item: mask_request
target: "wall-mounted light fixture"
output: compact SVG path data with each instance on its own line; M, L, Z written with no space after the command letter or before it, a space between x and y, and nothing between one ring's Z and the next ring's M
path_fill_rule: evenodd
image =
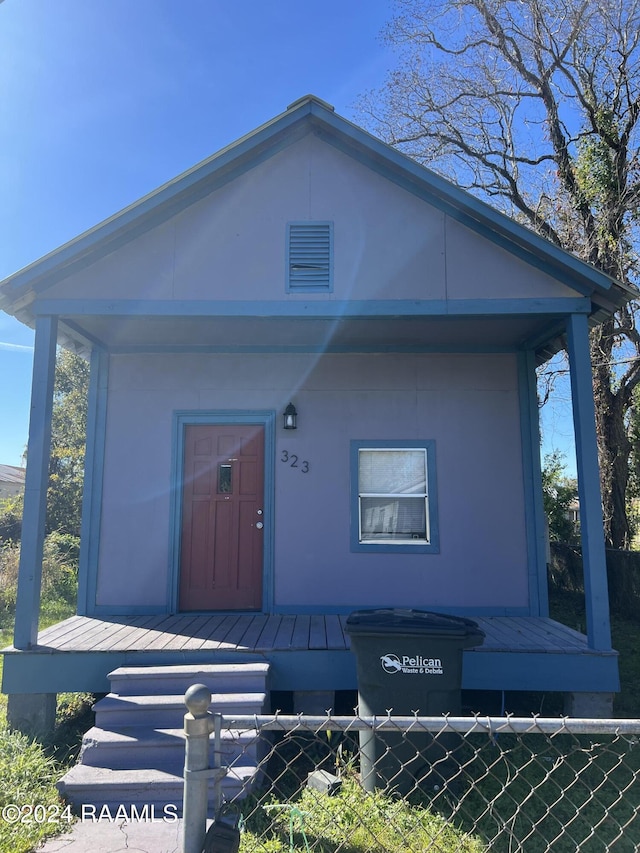
M297 427L297 412L293 404L290 402L284 411L283 416L283 422L284 429L291 430L295 430Z

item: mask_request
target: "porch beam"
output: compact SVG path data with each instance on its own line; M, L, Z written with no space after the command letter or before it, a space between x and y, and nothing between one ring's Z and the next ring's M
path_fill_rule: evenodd
M14 636L14 646L19 649L30 649L37 644L41 589L43 548L45 532L47 489L48 485L57 333L57 316L43 316L36 319L30 418L25 486L21 552L19 568Z
M216 317L304 319L354 319L418 317L493 317L497 315L521 317L589 313L592 307L590 299L584 297L536 298L371 300L309 301L265 300L157 300L123 299L77 299L73 298L54 300L41 299L35 302L32 309L35 315L47 315L54 310L61 315L66 315L65 323L70 323L69 317L97 316L118 317Z
M595 413L590 355L588 322L585 315L573 314L568 319L567 326L574 427L575 435L582 550L588 643L589 647L596 650L607 650L611 648L611 637L604 534L597 447Z

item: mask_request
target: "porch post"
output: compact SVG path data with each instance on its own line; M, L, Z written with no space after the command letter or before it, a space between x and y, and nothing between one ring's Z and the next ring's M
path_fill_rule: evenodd
M96 581L100 533L100 517L104 463L109 360L108 353L102 349L94 348L91 353L90 368L90 378L87 408L87 430L85 455L81 532L78 580L77 611L78 615L90 615L95 605Z
M590 648L598 650L610 650L611 638L605 548L597 447L592 377L589 344L588 321L586 314L571 314L567 324L573 414L576 449L581 535L588 642Z
M57 317L41 316L36 319L34 358L23 519L22 528L23 532L19 567L14 638L14 646L19 649L29 649L37 643L41 588L43 546L45 533L46 503L49 472L50 447L57 332Z
M526 350L518 355L520 417L521 423L523 470L525 493L525 517L527 540L530 611L532 615L549 616L549 608L546 550L546 535L545 516L543 503L540 452L540 430L535 357L532 350Z

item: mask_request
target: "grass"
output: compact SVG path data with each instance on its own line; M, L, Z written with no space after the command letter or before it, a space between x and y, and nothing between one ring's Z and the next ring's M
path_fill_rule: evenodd
M329 741L324 733L313 734L297 731L277 739L265 770L268 781L262 791L236 804L241 811L244 828L240 853L301 853L309 849L323 853L390 853L432 851L439 853L514 853L519 849L532 853L572 853L579 848L582 853L636 853L640 847L640 752L636 738L609 734L573 735L564 731L551 737L536 732L491 734L475 732L463 738L447 735L451 754L440 758L430 771L432 777L441 770L439 786L425 786L402 797L393 792L364 793L357 777L357 739L342 740L343 751ZM307 772L319 766L334 773L337 765L344 771L341 793L332 796L306 788Z
M640 775L640 751L634 748L634 739L611 735L578 736L562 733L550 738L540 734L502 734L496 739L473 735L465 739L459 758L463 767L458 780L457 797L439 798L438 805L444 816L458 820L460 825L492 845L490 850L505 853L516 850L538 853L551 849L556 853L573 853L577 848L583 853L597 853L605 849L617 853L636 853L640 844L640 792L634 780Z
M86 693L58 694L55 730L50 738L42 743L16 732L10 732L6 725L6 696L2 696L3 704L0 722L0 811L5 819L0 819L0 853L29 853L45 838L66 830L71 819L71 812L60 799L55 783L77 759L83 733L90 727L92 718L91 705L94 697ZM10 804L21 806L20 820L14 820L17 814ZM38 806L34 813L29 813L28 805ZM7 807L11 810L6 815L1 811Z
M240 853L284 853L291 850L301 852L310 848L316 853L333 853L338 849L343 853L413 853L431 850L440 853L480 853L486 849L479 839L457 828L453 823L427 806L416 806L378 791L372 794L365 793L354 775L347 773L339 793L332 796L305 787L296 802L283 805L269 801L254 809L241 838Z
M92 696L86 693L58 693L55 731L46 742L39 742L7 728L7 696L0 693L0 812L4 817L0 822L0 853L29 853L47 837L66 830L72 817L70 811L60 799L55 783L77 759L83 733L90 727ZM75 608L67 602L57 599L45 602L40 628L45 628L73 614ZM0 649L12 643L13 615L4 611L0 617ZM22 807L21 813L12 808L13 803ZM28 805L38 806L33 813L29 813ZM2 674L3 657L0 657L0 679Z
M613 613L611 617L612 645L619 653L619 666L621 685L621 690L614 698L614 717L640 719L640 604L636 618L621 616ZM550 594L550 611L552 618L585 633L586 619L584 605L584 595L579 592L553 590Z
M16 732L10 732L6 726L6 700L3 709L0 730L0 811L5 819L0 819L0 853L29 853L46 837L67 830L72 815L60 798L55 784L68 768L76 762L83 733L91 726L91 706L93 699L91 694L69 694L59 694L54 734L46 742L39 742ZM19 814L9 804L15 804L23 808ZM37 806L37 810L30 814L28 805ZM8 807L9 811L6 815L2 810Z

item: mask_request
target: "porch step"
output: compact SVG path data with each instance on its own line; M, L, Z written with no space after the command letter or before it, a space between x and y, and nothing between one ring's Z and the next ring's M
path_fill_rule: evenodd
M182 814L183 792L184 781L182 773L163 769L116 769L76 764L57 785L62 797L71 802L79 813L81 806L90 806L99 809L105 807L114 813L118 807L135 805L140 812L145 806L155 809L155 816L161 819L163 810L167 810L167 814ZM245 796L256 784L256 767L248 765L231 768L225 777L223 785L224 795L227 800L240 795ZM209 803L213 802L213 782L209 786Z
M121 696L111 693L94 705L96 724L99 728L107 729L124 725L144 725L163 728L182 727L187 709L184 703L184 695L162 695L158 694ZM267 693L220 693L212 694L212 701L209 710L226 715L241 714L261 714L265 704Z
M95 704L95 726L85 734L78 764L68 772L58 784L59 793L77 808L83 806L116 808L120 805L162 809L169 804L181 813L183 793L185 692L194 683L204 683L212 692L211 711L225 715L262 713L266 702L269 664L248 662L243 664L227 664L138 667L123 667L109 674L112 692ZM226 799L249 793L259 780L258 764L265 753L266 745L260 741L256 731L222 730L222 761L229 769L223 781L223 792ZM213 764L213 738L210 742L210 760Z
M184 764L185 738L183 729L151 728L133 725L119 728L115 731L94 727L84 735L80 760L83 765L124 769L176 767ZM225 730L221 734L221 762L228 766L238 761L257 763L264 755L263 742L257 736L255 730ZM210 738L210 766L213 765L214 743Z
M109 677L112 691L120 696L125 696L156 693L163 694L184 694L191 685L198 683L204 684L214 693L257 693L265 691L269 670L269 663L254 663L203 665L199 664L138 667L121 667L109 673Z

